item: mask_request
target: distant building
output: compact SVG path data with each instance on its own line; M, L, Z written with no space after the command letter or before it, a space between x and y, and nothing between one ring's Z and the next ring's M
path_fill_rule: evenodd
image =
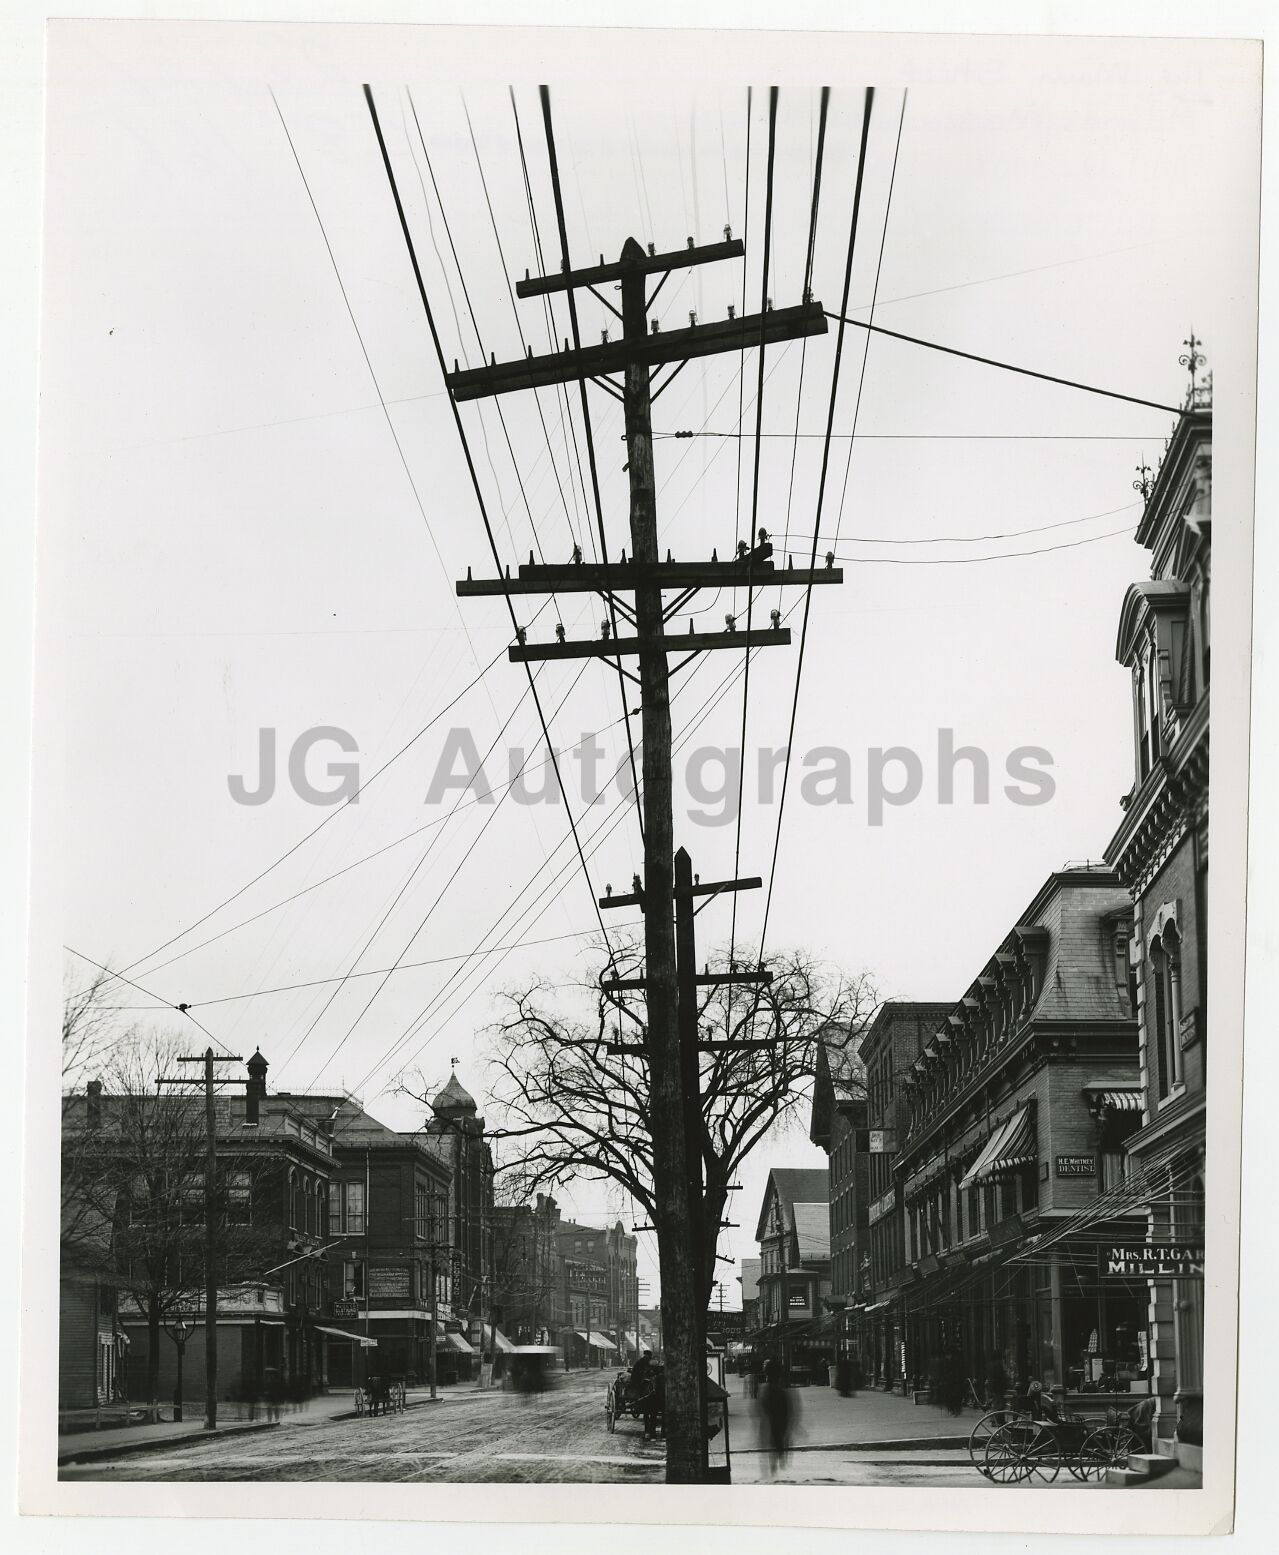
M757 1223L756 1238L761 1250L760 1297L760 1327L755 1336L755 1350L778 1358L793 1369L802 1369L809 1354L834 1347L811 1327L826 1312L825 1301L830 1293L830 1249L828 1173L825 1168L774 1168L770 1171Z
M478 1349L483 1343L493 1271L493 1159L485 1135L485 1124L475 1101L453 1074L431 1103L425 1131L429 1146L447 1167L451 1181L449 1241L452 1259L452 1302L455 1316L466 1324L468 1339Z
M865 1069L856 1048L858 1034L843 1032L819 1038L810 1125L810 1139L827 1153L829 1177L831 1268L830 1306L842 1314L832 1327L847 1349L851 1329L842 1315L858 1303L869 1283L869 1168Z
M742 1258L741 1263L741 1274L737 1277L741 1287L741 1306L746 1318L746 1325L748 1333L761 1325L760 1312L760 1277L762 1269L762 1260L758 1258Z
M560 1331L569 1321L563 1305L564 1273L558 1242L560 1211L553 1197L538 1193L534 1205L495 1206L493 1213L494 1233L494 1307L499 1324L513 1341L520 1344L558 1344Z
M564 1310L567 1318L560 1336L569 1364L600 1365L627 1357L638 1346L637 1319L638 1314L637 1238L625 1232L620 1221L610 1228L597 1228L562 1220L556 1237L564 1272Z

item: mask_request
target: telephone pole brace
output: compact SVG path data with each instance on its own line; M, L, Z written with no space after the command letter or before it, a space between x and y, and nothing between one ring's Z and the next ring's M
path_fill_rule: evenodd
M521 629L509 655L513 663L589 656L608 660L641 687L645 877L646 1024L642 1050L649 1064L666 1375L667 1481L700 1482L706 1477L704 1269L712 1267L702 1222L701 1140L695 960L691 952L694 884L687 853L674 851L668 654L682 653L681 665L702 651L783 646L790 640L778 617L772 629L689 634L667 633L668 619L699 588L842 582L836 570L774 569L765 535L736 560L689 563L659 561L651 419L652 402L689 359L826 333L826 315L817 301L669 332L649 328L647 310L674 269L745 256L740 240L656 254L629 237L616 263L571 270L562 215L559 230L565 265L560 274L526 279L515 287L521 298L568 291L572 317L574 291L612 282L620 285L622 339L540 356L445 375L455 402L562 383L593 381L623 401L630 491L631 560L613 564L520 568L520 578L459 582L458 595L520 595L540 591L597 592L634 627L635 637L618 639L610 627L597 640L530 644ZM547 89L541 91L558 208L559 188ZM638 658L638 677L622 667L622 657ZM667 364L676 364L656 391L652 381ZM663 588L680 591L672 605L663 602ZM650 296L646 282L650 275L662 278ZM620 592L633 596L633 607L616 597Z

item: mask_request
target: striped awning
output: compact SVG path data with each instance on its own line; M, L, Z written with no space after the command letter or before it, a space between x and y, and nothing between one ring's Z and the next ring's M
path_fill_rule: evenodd
M1023 1106L1001 1126L995 1130L962 1179L959 1186L964 1189L987 1180L992 1176L1034 1164L1037 1157L1035 1129L1029 1106Z
M1139 1082L1129 1084L1099 1082L1086 1085L1083 1089L1094 1112L1110 1111L1117 1112L1140 1112L1144 1110L1143 1092Z

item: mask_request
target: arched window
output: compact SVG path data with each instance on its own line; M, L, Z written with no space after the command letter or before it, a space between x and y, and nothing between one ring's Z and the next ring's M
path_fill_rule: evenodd
M1151 943L1149 961L1153 999L1147 998L1148 1060L1156 1074L1158 1098L1163 1101L1184 1082L1180 1034L1181 1006L1180 975L1180 941L1175 921L1168 921Z
M296 1171L291 1168L288 1175L287 1188L288 1207L287 1205L289 1227L294 1230L298 1229L298 1213L299 1209L298 1196L298 1183Z

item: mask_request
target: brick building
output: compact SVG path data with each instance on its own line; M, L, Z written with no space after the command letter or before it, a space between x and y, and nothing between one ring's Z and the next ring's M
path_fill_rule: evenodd
M1140 1128L1127 1143L1132 1192L1149 1212L1143 1241L1180 1249L1184 1277L1150 1280L1149 1315L1159 1433L1189 1465L1201 1464L1204 1312L1203 1267L1206 1115L1208 828L1212 438L1211 380L1194 384L1146 500L1136 539L1151 552L1151 578L1129 588L1121 610L1116 655L1133 679L1134 776L1121 824L1104 853L1135 899L1132 967L1137 986L1141 1091Z
M435 1323L437 1377L447 1381L468 1365L457 1361L451 1263L447 1249L451 1186L449 1170L421 1133L400 1133L384 1125L347 1094L281 1094L280 1099L327 1128L333 1159L328 1195L328 1252L323 1305L316 1314L316 1339L324 1346L322 1376L328 1386L345 1388L363 1380L370 1370L426 1381L430 1376L431 1328Z
M495 1206L493 1213L494 1233L494 1309L499 1324L514 1342L522 1344L546 1344L558 1342L560 1330L569 1323L564 1304L564 1270L558 1242L561 1215L553 1196L538 1194L534 1205Z
M556 1237L563 1268L563 1311L566 1319L560 1337L568 1364L599 1365L622 1358L638 1344L639 1295L637 1269L637 1242L618 1221L612 1228L596 1228L562 1220Z
M1129 1240L1137 1229L1123 1191L1124 1140L1135 1124L1139 1082L1135 1009L1128 963L1132 910L1128 894L1113 871L1086 864L1051 875L960 999L935 1026L901 1087L905 1108L894 1166L899 1185L902 1248L901 1295L905 1386L927 1387L948 1351L959 1352L967 1375L980 1382L996 1355L1015 1387L1037 1377L1047 1386L1126 1393L1145 1376L1148 1358L1144 1293L1138 1282L1100 1278L1099 1242Z
M450 1249L453 1316L465 1323L470 1341L477 1346L482 1342L493 1274L493 1160L485 1135L485 1124L472 1098L453 1073L430 1105L425 1133L429 1147L447 1167L451 1184L448 1242Z
M205 1322L206 1126L203 1097L177 1092L110 1094L95 1080L83 1096L67 1097L63 1115L63 1320L60 1332L60 1405L68 1409L128 1396L146 1401L155 1343L155 1402L168 1403L176 1390L180 1342ZM334 1165L330 1132L283 1097L266 1095L267 1062L258 1051L248 1061L244 1094L219 1093L215 1101L218 1395L224 1400L260 1394L272 1388L310 1390L323 1382L324 1355L315 1327L325 1304L329 1187ZM182 1365L184 1403L200 1403L206 1398L202 1332Z
M859 1042L859 1052L865 1068L867 1103L866 1176L866 1244L859 1257L860 1299L846 1307L845 1333L865 1377L882 1387L904 1386L904 1334L900 1293L905 1265L903 1223L898 1187L893 1170L898 1140L907 1120L903 1083L951 1007L947 1004L909 1001L885 1001Z
M868 1241L869 1173L865 1071L852 1034L843 1033L836 1037L823 1037L818 1041L809 1138L827 1153L829 1180L831 1275L830 1305L842 1310L856 1303L862 1294L863 1279L860 1262Z

